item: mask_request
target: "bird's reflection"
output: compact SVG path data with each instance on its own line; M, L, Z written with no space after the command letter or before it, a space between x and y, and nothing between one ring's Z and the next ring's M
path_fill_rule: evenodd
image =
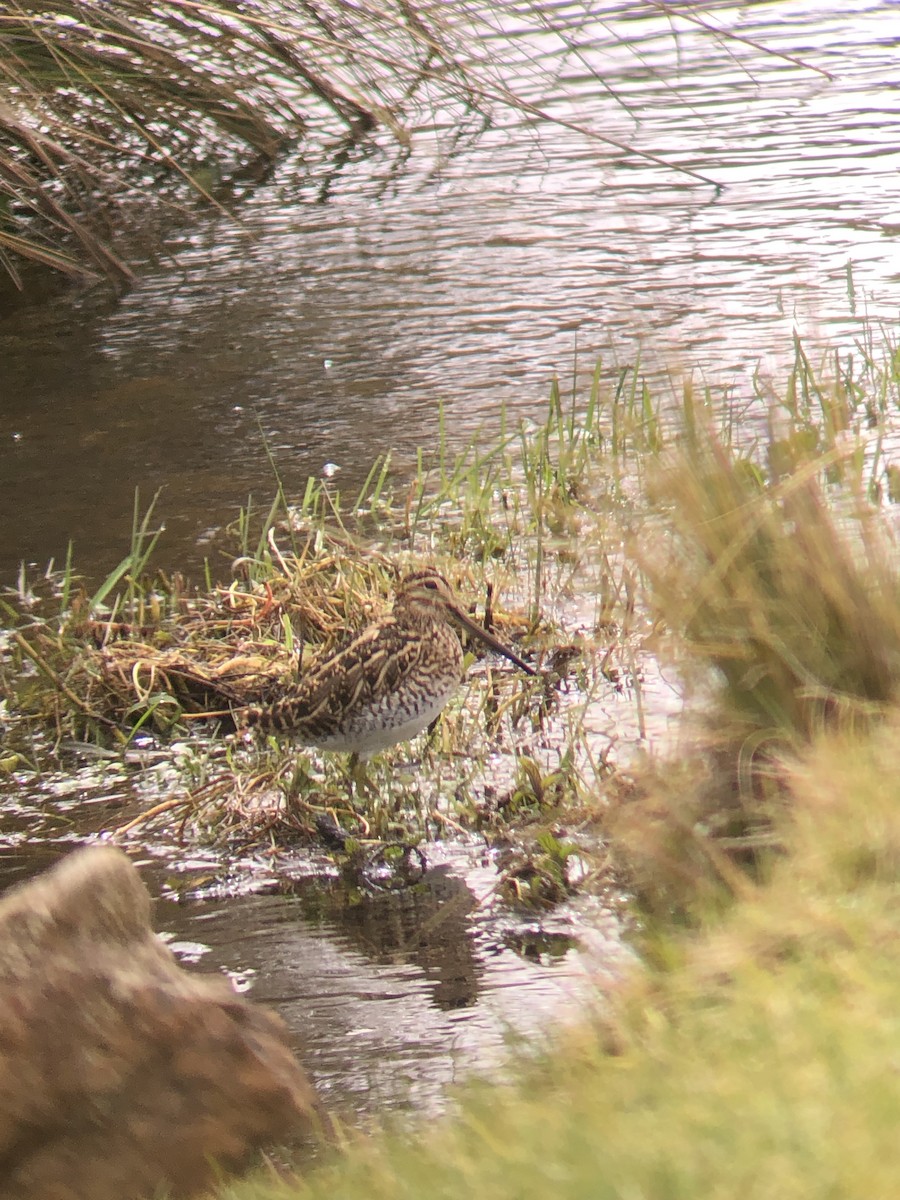
M420 968L429 986L433 1005L443 1010L470 1007L477 1002L485 964L480 961L469 916L478 903L470 887L446 863L429 867L414 885L396 890L348 890L336 881L298 881L291 889L302 901L308 916L327 917L350 944L372 961L381 965L409 964Z

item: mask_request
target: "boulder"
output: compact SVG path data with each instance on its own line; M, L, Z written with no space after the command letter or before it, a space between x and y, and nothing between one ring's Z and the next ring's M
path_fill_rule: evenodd
M247 1164L262 1146L289 1138L308 1125L316 1107L313 1090L290 1048L287 1030L279 1018L236 994L225 977L187 973L151 929L151 898L127 856L115 848L98 846L76 851L39 878L11 890L0 901L0 1199L5 1200L134 1200L163 1192L176 1198L197 1194L227 1172Z

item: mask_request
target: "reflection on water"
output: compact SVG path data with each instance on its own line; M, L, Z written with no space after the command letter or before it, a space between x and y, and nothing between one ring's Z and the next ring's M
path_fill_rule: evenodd
M226 972L241 990L278 1010L296 1037L297 1050L329 1107L352 1121L376 1118L388 1111L436 1111L446 1104L446 1086L472 1071L497 1073L506 1057L510 1036L526 1036L539 1042L560 1020L581 1010L593 981L614 979L627 957L615 914L596 908L587 921L561 911L541 923L501 917L490 909L496 877L490 863L460 848L428 847L429 870L420 886L407 890L349 895L335 879L313 873L302 855L283 854L276 863L249 859L229 863L212 852L189 850L163 840L131 854L156 901L155 925L188 969ZM0 839L0 891L50 866L90 833L127 821L133 799L125 778L90 784L87 772L60 796L65 777L45 779L39 788L22 778L18 800L11 797L3 806Z
M848 297L848 262L870 312L894 316L891 292L898 268L896 9L891 0L842 0L829 5L784 0L703 11L749 41L720 43L687 21L633 18L633 6L605 5L606 21L587 20L583 3L548 4L546 20L564 34L524 32L501 68L512 85L543 109L716 179L723 190L608 149L569 128L536 126L504 114L481 139L446 158L450 133L423 119L412 158L400 172L386 147L334 178L326 203L295 160L243 207L237 221L205 214L141 272L141 280L121 302L56 300L1 321L0 578L8 580L18 561L61 557L72 535L81 567L104 574L126 549L135 484L146 499L162 486L169 563L197 562L208 528L230 518L250 491L263 500L273 492L266 442L292 494L331 460L349 486L365 475L375 454L393 447L401 464L434 439L441 400L460 439L507 407L526 414L542 409L551 373L640 360L649 372L695 368L733 388L736 402L750 398L750 375L759 362L777 376L790 348L790 329L851 343L860 325ZM507 43L483 41L487 60Z
M303 896L264 895L161 909L159 920L168 929L174 920L211 949L201 962L204 969L222 968L252 982L251 995L276 1007L298 1038L301 1056L327 1101L346 1115L371 1116L387 1109L435 1110L446 1103L445 1086L471 1071L498 1070L510 1033L541 1038L585 995L585 969L574 952L553 967L521 957L502 941L465 918L476 899L463 880L438 868L423 887L314 919ZM621 964L622 952L615 937L609 934L607 971Z

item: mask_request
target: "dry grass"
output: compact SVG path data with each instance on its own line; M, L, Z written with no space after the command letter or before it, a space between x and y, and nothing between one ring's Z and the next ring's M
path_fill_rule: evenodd
M165 605L141 599L129 621L91 616L87 595L77 596L61 624L39 622L15 635L20 655L37 666L39 672L20 682L19 710L43 722L53 721L61 732L89 737L101 732L96 723L133 732L145 726L168 733L179 720L234 706L276 699L300 673L308 656L329 651L350 629L357 628L388 607L397 572L380 561L322 548L312 557L281 554L263 578L200 591L165 588ZM500 610L493 610L499 625L509 627L512 621Z
M652 490L660 512L639 551L653 611L686 684L690 718L683 733L681 763L653 765L640 779L639 798L615 807L608 829L633 870L635 885L650 908L658 914L701 909L743 889L743 867L755 867L778 843L772 831L786 802L784 761L827 733L866 732L882 720L900 693L900 568L890 525L865 492L856 443L819 453L813 440L769 476L758 458L723 442L704 421L686 425L678 451L662 457Z

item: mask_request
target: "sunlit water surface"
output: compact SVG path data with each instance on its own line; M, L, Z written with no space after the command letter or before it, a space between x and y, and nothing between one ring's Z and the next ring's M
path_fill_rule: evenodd
M448 128L415 130L413 155L400 170L387 143L333 176L323 200L320 181L291 160L231 218L200 214L116 304L65 299L0 320L0 578L9 579L20 561L61 559L71 536L82 570L104 574L126 549L135 485L146 501L162 487L159 511L170 527L161 553L172 564L198 563L210 530L232 517L250 493L268 500L274 487L265 440L291 493L332 461L349 487L364 478L374 457L392 448L399 467L435 440L440 401L460 442L478 428L495 429L501 407L532 416L543 410L551 376L636 363L656 378L691 371L729 388L740 412L757 368L781 381L795 327L811 339L852 346L865 310L894 320L900 251L900 91L896 84L897 14L891 1L782 2L722 8L720 22L772 51L767 55L743 42L719 42L686 23L618 18L586 24L581 4L551 4L546 11L581 48L564 53L551 34L522 39L500 72L541 108L717 181L721 190L605 146L567 128L528 123L498 109L495 128L455 151ZM856 309L847 293L851 266Z

